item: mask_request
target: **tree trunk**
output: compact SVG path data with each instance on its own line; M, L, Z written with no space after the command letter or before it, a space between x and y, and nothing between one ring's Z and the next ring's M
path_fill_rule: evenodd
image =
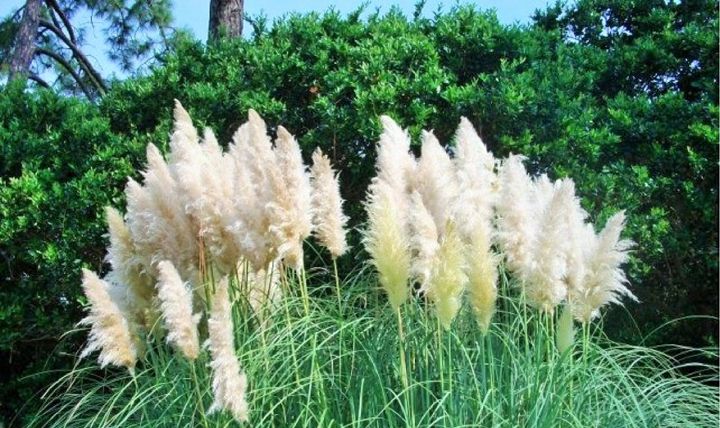
M240 37L242 32L243 18L243 10L244 0L210 0L210 6L209 29L209 40L216 40L223 36L234 38Z
M35 37L38 29L40 10L42 0L27 0L25 4L24 10L19 30L15 37L13 53L11 57L9 71L9 82L21 78L27 78L31 62L35 52Z

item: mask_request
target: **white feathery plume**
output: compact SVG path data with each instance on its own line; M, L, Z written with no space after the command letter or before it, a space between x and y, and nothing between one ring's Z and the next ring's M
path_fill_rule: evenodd
M158 265L159 274L158 283L158 295L161 302L160 306L168 333L167 340L175 346L188 359L195 360L199 353L199 344L197 326L200 319L200 314L193 314L192 292L182 280L179 274L170 261L160 261Z
M171 137L170 170L180 190L178 194L185 211L194 221L200 238L203 242L216 266L224 273L232 270L239 255L232 239L228 239L224 222L231 207L232 185L232 171L224 167L222 150L211 130L206 129L202 143L196 138L197 134L189 116L180 103L176 101L175 116L175 131Z
M517 155L510 155L501 165L499 175L500 193L497 205L497 223L498 227L497 236L500 246L504 253L509 269L518 276L521 281L525 280L528 272L533 263L533 253L534 243L537 237L538 215L532 201L533 184L522 163L524 157Z
M100 278L93 272L83 268L83 290L90 304L89 314L80 322L91 327L88 343L79 358L84 358L96 350L100 351L98 360L102 368L109 364L127 368L132 372L136 364L138 353L138 339L131 330L131 324L116 302L112 300L109 290L110 284Z
M459 191L456 213L456 222L458 230L467 246L466 263L468 282L468 299L481 329L486 334L494 314L497 297L497 267L500 257L491 250L494 237L493 223L494 209L497 198L497 178L494 172L496 160L487 149L470 122L463 117L456 133L455 160Z
M638 300L626 286L627 278L620 266L627 261L629 248L633 245L631 241L621 239L620 235L624 226L625 218L624 212L621 211L612 216L607 222L605 228L597 235L597 239L588 261L587 275L582 290L576 298L572 300L574 318L586 324L599 315L600 308L611 303L622 304L620 299L624 296L636 301Z
M557 188L560 184L560 181L552 182L546 174L543 174L538 177L532 179L530 198L531 203L533 207L533 211L538 214L538 228L542 220L542 216L549 205L553 197L555 196Z
M197 228L186 214L181 200L179 188L161 154L153 144L147 146L147 169L143 173L145 186L141 186L130 178L125 191L127 198L127 223L137 251L146 273L157 278L156 263L161 260L171 260L183 276L197 285L196 274L198 257Z
M346 232L345 227L348 219L343 212L342 208L343 202L340 192L338 178L330 163L330 159L323 153L321 149L317 147L312 156L313 164L311 168L312 198L312 208L314 228L314 232L319 242L327 248L334 259L338 258L347 251Z
M277 167L269 171L274 197L268 205L268 214L270 218L270 230L274 245L279 257L296 269L300 269L302 265L303 253L302 244L312 231L311 191L310 179L303 161L298 143L290 133L283 127L279 127L274 151Z
M492 241L492 222L494 206L497 199L497 178L494 171L496 161L475 131L472 124L463 116L455 136L456 145L454 162L456 167L460 201L458 202L456 215L460 219L457 223L458 229L467 243L479 227L485 229L484 234Z
M268 203L275 198L273 180L278 183L277 177L281 177L272 147L272 143L267 135L264 121L253 109L248 112L249 120L235 132L229 153L235 163L234 195L232 199L235 209L242 214L228 228L243 256L257 269L262 269L275 259L277 252L271 241L270 224Z
M241 372L240 366L236 356L234 346L233 325L230 302L228 292L228 278L224 277L216 286L216 290L212 298L211 313L208 323L209 339L209 347L211 355L212 381L214 400L209 410L209 414L227 409L237 422L248 422L248 407L245 397L247 386L247 380L245 374Z
M408 219L408 209L410 205L408 194L408 177L416 165L414 158L409 152L410 138L390 117L381 116L384 130L378 143L378 155L376 164L377 176L373 178L368 190L368 197L365 205L368 216L368 225L363 238L363 242L379 275L379 281L394 309L398 309L409 295L408 283L410 275L411 258Z
M127 302L127 313L131 313L135 322L149 330L153 327L155 317L151 315L151 303L154 295L153 280L144 270L141 259L136 254L131 234L119 211L109 205L105 210L110 243L105 260L111 264L112 270L108 275L112 283L116 283L124 292L123 301Z
M574 183L569 178L557 182L551 199L541 216L542 216L541 224L533 252L534 260L530 268L524 267L525 272L523 286L529 304L545 312L553 313L555 307L567 297L567 288L565 280L567 273L566 255L569 244L567 237L567 227L570 210L574 207L575 200Z
M378 179L386 182L399 193L409 192L410 188L409 177L413 176L416 166L416 162L414 157L410 151L410 138L407 132L403 130L394 120L387 116L381 116L381 121L383 125L383 132L380 136L377 146L377 154L376 167ZM409 198L403 198L402 203L409 204Z
M427 292L430 283L437 252L440 246L438 232L434 219L423 203L421 195L415 190L411 196L410 221L410 227L411 233L410 244L413 255L411 265L411 270L412 276L420 285L420 292Z
M298 228L298 233L301 239L306 239L312 231L312 210L311 197L312 189L310 181L310 176L304 163L300 147L296 139L282 126L278 126L277 133L277 138L275 142L275 151L279 169L283 174L288 191L293 196L293 201L294 215L297 216Z
M446 223L452 218L459 191L454 167L450 157L434 135L430 132L422 131L422 155L418 161L413 181L413 189L420 193L424 203L434 220L440 236L443 235Z

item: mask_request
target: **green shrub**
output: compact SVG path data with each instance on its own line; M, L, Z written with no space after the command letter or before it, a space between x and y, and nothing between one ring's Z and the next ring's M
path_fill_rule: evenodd
M0 272L4 282L0 299L0 348L2 392L3 413L12 413L45 379L41 376L25 377L42 369L49 353L56 357L49 368L66 363L64 349L55 349L59 336L80 318L79 276L82 263L101 271L104 245L103 205L123 206L120 194L127 175L134 173L147 143L167 144L173 97L183 101L198 124L212 126L225 144L252 106L272 125L283 123L307 150L319 145L339 168L350 215L356 223L363 220L359 203L372 171L375 139L379 133L378 114L390 114L416 136L421 128L432 128L446 142L463 114L478 126L488 146L499 158L515 151L529 155L532 172L546 172L553 178L572 175L587 209L599 223L618 208L628 208L628 236L638 243L628 274L642 305L627 305L640 328L619 311L607 319L608 335L634 342L662 323L685 315L715 315L717 308L718 180L717 1L671 3L586 0L564 9L552 8L537 14L532 26L501 26L494 15L463 6L429 19L409 20L397 12L360 19L360 12L344 17L336 13L291 15L249 39L206 46L188 39L162 59L149 75L117 82L98 106L46 92L27 93L7 86L0 95ZM717 343L717 322L706 317L675 323L648 338L652 343L673 342L694 345ZM342 271L351 269L352 257L340 261Z

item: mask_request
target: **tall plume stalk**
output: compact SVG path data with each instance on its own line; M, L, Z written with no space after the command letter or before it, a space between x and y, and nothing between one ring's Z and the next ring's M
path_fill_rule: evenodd
M331 254L334 272L336 293L339 306L342 302L342 297L340 289L340 282L337 264L337 259L347 251L346 232L345 228L348 218L344 215L342 206L343 202L340 192L338 177L331 165L329 158L322 153L321 148L317 148L312 156L313 164L311 168L312 197L311 202L315 235L319 242L327 248Z
M303 162L299 145L292 135L283 127L278 127L278 137L275 143L275 152L278 168L269 170L277 175L270 175L275 199L270 205L270 213L273 224L270 229L279 258L284 258L288 265L298 270L302 267L303 255L302 243L310 234L312 230L311 192L310 179Z
M346 232L345 228L348 219L342 211L343 200L340 194L338 178L330 163L330 159L321 151L318 147L312 155L313 164L311 168L312 188L312 209L315 234L319 242L327 248L334 260L347 252Z
M456 225L466 247L466 256L465 261L468 280L468 294L469 302L481 330L486 334L494 314L497 297L497 284L499 256L493 251L492 246L495 236L493 222L495 205L497 198L497 178L494 171L496 161L483 142L469 121L463 117L456 133L455 162L459 190L459 198L456 210Z
M213 374L212 383L214 398L213 405L209 408L209 413L225 410L229 412L237 422L248 422L248 406L244 396L247 388L247 380L245 374L241 372L239 363L235 355L233 325L230 302L228 292L228 277L223 277L216 286L216 290L212 298L212 308L210 318L208 322L209 338L209 347L211 355L211 366Z
M408 189L408 175L415 167L415 163L409 151L410 140L407 134L389 117L384 116L380 119L385 127L378 144L377 175L370 184L366 206L368 217L368 226L365 232L364 244L378 273L380 283L387 295L392 307L396 310L406 301L409 295L408 283L410 276L411 259L407 212L409 206Z
M134 243L130 232L119 211L111 207L106 207L106 220L108 227L108 234L110 242L105 260L110 263L112 270L107 277L110 283L121 284L125 290L124 298L128 303L128 309L134 321L148 330L152 328L156 320L155 312L152 306L152 301L154 293L152 281L152 277L145 272L142 262L135 252Z

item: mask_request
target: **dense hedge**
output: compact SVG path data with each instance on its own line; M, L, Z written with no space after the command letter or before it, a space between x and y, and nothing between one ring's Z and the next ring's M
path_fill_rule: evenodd
M128 175L136 176L147 142L167 145L173 97L181 100L199 125L212 126L226 143L252 106L272 125L281 123L298 136L303 147L323 146L342 170L343 192L356 223L363 217L359 204L372 171L379 114L390 114L417 136L421 128L433 128L443 141L450 139L461 115L469 117L497 157L520 151L528 156L531 169L554 177L574 176L585 207L600 224L613 210L627 209L629 220L627 235L638 243L629 270L630 283L643 304L627 306L640 330L621 309L609 313L605 321L612 336L633 342L667 320L686 315L714 315L717 308L718 183L718 66L717 1L694 1L668 5L661 1L580 1L569 9L552 8L537 14L531 26L501 26L494 14L463 7L431 18L408 19L397 12L360 19L360 14L291 15L265 30L257 21L252 39L207 46L190 39L179 44L178 50L165 57L149 76L117 82L98 106L41 91L25 93L18 87L6 87L0 96L0 274L3 279L0 306L0 403L13 408L52 375L24 377L42 368L51 352L55 356L48 368L68 363L75 343L56 348L60 335L80 319L79 272L83 264L101 270L105 242L101 208L109 203L122 208L121 190ZM650 338L654 343L670 341L699 345L717 341L717 323L707 318L677 323Z

